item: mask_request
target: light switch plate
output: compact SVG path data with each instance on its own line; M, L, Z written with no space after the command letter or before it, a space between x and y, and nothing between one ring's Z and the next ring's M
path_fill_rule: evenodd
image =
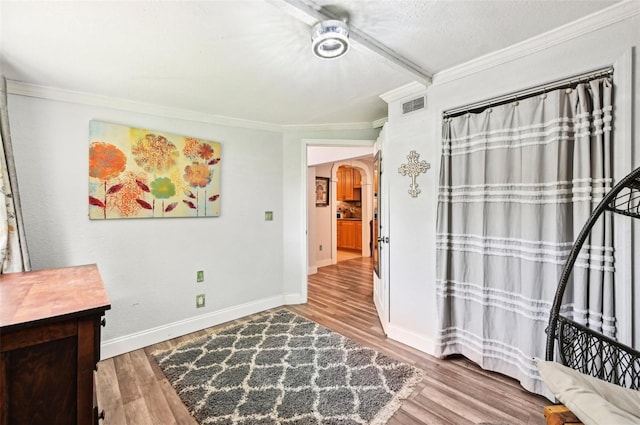
M273 212L271 211L265 211L265 221L272 221L273 219Z

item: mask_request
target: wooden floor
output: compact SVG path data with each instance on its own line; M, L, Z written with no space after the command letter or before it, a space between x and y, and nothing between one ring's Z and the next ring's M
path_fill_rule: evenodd
M348 250L338 249L336 253L337 253L337 262L341 262L361 257L362 255L361 251L359 250Z
M359 342L400 360L414 365L425 371L425 376L387 425L467 425L484 423L518 425L544 425L543 406L550 404L546 399L527 393L513 379L485 371L463 358L440 360L385 337L372 302L372 267L370 257L361 257L318 269L318 273L309 277L308 304L287 308ZM154 350L167 348L206 333L203 331L102 361L98 365L97 393L99 405L106 412L105 425L143 425L188 424L197 425L149 354Z

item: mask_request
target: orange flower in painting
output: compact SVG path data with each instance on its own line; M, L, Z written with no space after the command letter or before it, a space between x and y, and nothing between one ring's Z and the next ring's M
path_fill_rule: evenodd
M138 175L133 172L129 171L119 177L118 181L123 186L121 190L109 197L106 204L111 208L116 208L122 217L132 217L137 215L141 209L140 205L134 201L144 195L145 193L137 182L140 181L144 182L146 180L146 176L142 174Z
M186 166L185 169L184 180L189 183L190 186L195 187L205 187L210 182L212 177L209 168L204 164L195 162L190 166Z
M185 144L183 150L185 157L192 159L197 159L199 152L200 142L198 139L190 138L185 138Z
M209 159L213 156L214 152L213 148L207 143L202 143L199 148L198 151L199 156L204 160L208 160Z
M126 164L126 158L124 154L119 148L114 145L101 142L95 142L90 145L89 160L89 176L96 178L106 180L117 176L125 170Z
M148 134L136 142L131 149L136 163L146 171L152 173L166 171L175 166L179 153L175 145L164 137L153 134Z

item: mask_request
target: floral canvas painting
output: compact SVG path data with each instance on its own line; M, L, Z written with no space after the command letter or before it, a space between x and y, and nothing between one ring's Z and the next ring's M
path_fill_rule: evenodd
M89 171L89 218L94 219L183 217L208 217L220 215L220 172L221 148L220 143L163 132L130 127L97 121L90 121Z

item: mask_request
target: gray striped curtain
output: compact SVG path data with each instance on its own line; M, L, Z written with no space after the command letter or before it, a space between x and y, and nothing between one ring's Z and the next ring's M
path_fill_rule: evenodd
M487 369L514 377L529 391L550 396L538 374L532 358L545 356L546 328L553 298L563 266L575 239L593 209L612 185L611 159L612 83L609 76L578 85L575 89L562 89L491 108L482 112L444 119L437 230L437 290L439 325L437 354L442 357L452 354L461 354ZM562 309L568 317L613 336L616 332L613 293L613 247L611 218L607 216L592 232L575 267Z

